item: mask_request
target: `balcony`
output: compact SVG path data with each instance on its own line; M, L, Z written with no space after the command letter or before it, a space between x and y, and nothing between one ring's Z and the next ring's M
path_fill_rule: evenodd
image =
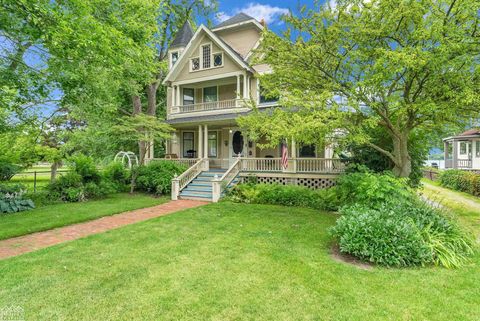
M245 108L246 105L243 99L228 99L226 100L207 102L197 103L184 105L176 106L171 107L170 112L171 115L187 114L191 113L202 112L216 111L223 110L236 109Z

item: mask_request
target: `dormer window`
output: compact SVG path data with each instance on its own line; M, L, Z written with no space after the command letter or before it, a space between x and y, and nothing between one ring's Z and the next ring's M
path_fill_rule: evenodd
M211 45L209 44L205 45L202 46L202 47L203 69L206 69L211 67Z
M172 66L178 61L179 53L177 52L172 52L171 55L171 66Z

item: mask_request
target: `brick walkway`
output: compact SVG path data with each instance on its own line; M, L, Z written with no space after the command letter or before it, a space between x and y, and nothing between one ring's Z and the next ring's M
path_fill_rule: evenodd
M95 220L63 227L50 230L17 237L0 241L0 259L4 259L10 257L37 250L64 242L81 238L90 235L100 233L127 225L176 212L185 209L197 207L207 204L207 202L188 200L178 200L148 208L135 210L101 218Z

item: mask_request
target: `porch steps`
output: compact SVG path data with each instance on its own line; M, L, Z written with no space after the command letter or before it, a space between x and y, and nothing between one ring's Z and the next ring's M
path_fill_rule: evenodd
M179 197L180 199L201 200L212 200L212 184L211 182L215 176L220 177L224 174L226 170L222 169L210 169L209 171L205 171L201 173L193 180L180 192ZM238 179L236 179L229 185L232 186L238 182Z

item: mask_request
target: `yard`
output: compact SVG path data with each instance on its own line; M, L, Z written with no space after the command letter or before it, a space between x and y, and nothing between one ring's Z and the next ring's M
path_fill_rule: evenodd
M119 193L121 194L114 194L105 199L76 203L61 203L37 208L32 210L5 215L0 215L0 240L31 233L82 222L95 219L104 216L111 215L130 210L148 207L164 203L169 200L166 197L158 198L142 194L134 194L132 195Z
M26 320L318 320L477 320L480 313L480 257L477 253L469 265L455 270L440 268L388 269L378 267L366 270L333 260L330 255L331 241L327 229L335 223L336 215L307 209L277 206L236 204L223 202L158 218L6 260L0 262L0 307L14 305L24 308Z

